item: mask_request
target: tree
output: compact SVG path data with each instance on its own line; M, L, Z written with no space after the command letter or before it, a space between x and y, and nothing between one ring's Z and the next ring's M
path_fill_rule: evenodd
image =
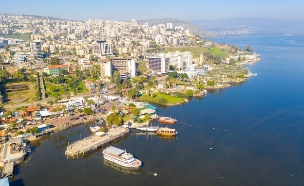
M189 77L187 73L182 73L180 74L179 75L179 76L182 80L190 78Z
M204 85L202 84L198 84L197 87L199 90L203 90L204 89Z
M229 64L233 65L233 64L237 63L236 62L234 58L230 58L229 60Z
M209 80L207 82L208 87L209 86L214 86L215 83L213 82L215 81Z
M88 105L95 105L96 104L95 101L94 101L90 99L86 101Z
M50 58L50 64L53 65L59 65L60 63L60 59L56 57L52 57L54 58Z
M83 110L84 114L88 115L93 114L93 112L91 108L84 108Z
M9 50L9 46L6 44L5 43L4 48L7 52Z
M139 116L140 112L140 110L136 108L134 108L132 112L133 115L135 116Z
M168 75L168 77L175 78L178 76L177 72L169 72Z
M11 76L9 72L5 69L1 70L0 71L0 82L5 83L10 76Z
M13 78L17 81L23 81L25 79L25 75L22 71L22 70L19 69L13 73Z
M185 93L187 97L192 97L194 93L194 91L189 89L188 90L187 89Z
M123 120L120 114L115 112L116 113L111 113L107 118L107 124L110 125L121 125L123 121Z
M144 74L147 70L146 63L144 62L139 62L138 65L138 69L141 74Z
M112 78L112 83L116 83L114 84L118 85L120 84L120 75L119 71L114 71Z
M253 52L253 47L249 45L249 46L246 47L248 48L244 49L249 52Z

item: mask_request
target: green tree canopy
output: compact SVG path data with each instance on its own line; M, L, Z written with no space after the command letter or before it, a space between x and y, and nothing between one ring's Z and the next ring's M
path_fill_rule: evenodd
M147 70L146 63L144 62L139 62L138 65L138 69L141 74L144 74Z
M60 59L56 57L52 57L54 58L50 58L50 64L53 65L59 65L60 63Z
M187 89L185 93L187 97L192 97L194 93L194 91L189 89L188 90Z
M139 116L140 112L140 110L136 108L134 108L132 112L133 115L138 116Z
M21 71L23 70L18 69L17 71L13 73L13 78L17 81L21 81L25 80L25 74Z
M112 78L112 83L116 83L114 84L118 85L120 84L120 75L119 71L114 71Z
M120 114L115 112L116 113L111 113L107 118L107 124L110 125L121 125L123 121L123 120Z
M91 108L84 108L84 111L83 109L84 114L88 115L93 114L93 112Z
M248 48L244 49L249 52L253 52L253 47L249 45L249 46L246 47Z
M11 76L9 72L5 69L1 69L3 70L0 70L0 82L5 83L10 76Z

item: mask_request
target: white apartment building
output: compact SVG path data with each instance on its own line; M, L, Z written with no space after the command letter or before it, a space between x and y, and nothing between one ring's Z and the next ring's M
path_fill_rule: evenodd
M192 65L192 53L190 52L181 52L178 51L174 52L170 52L165 54L163 53L158 54L154 55L154 57L167 58L169 59L169 65L175 66L179 70L181 70L187 67Z
M102 61L100 65L101 72L101 76L103 77L108 76L112 76L112 72L117 69L120 73L120 78L122 79L126 79L136 77L136 63L135 59L118 57L116 58L111 58L110 60Z
M206 66L201 67L197 67L194 63L193 65L187 66L183 71L179 71L182 73L186 73L189 77L189 78L193 78L199 75L199 76L203 76L207 74L208 72L208 67Z
M167 29L173 29L173 24L171 23L167 23Z
M89 59L85 58L80 58L79 60L78 58L78 63L80 67L81 70L87 70L91 69L93 65L92 64Z
M101 61L100 63L101 77L108 77L112 76L112 65L110 61L106 60L107 61Z

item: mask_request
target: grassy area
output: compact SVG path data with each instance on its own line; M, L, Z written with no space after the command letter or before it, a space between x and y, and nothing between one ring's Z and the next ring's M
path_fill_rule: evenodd
M36 88L35 87L35 83L29 82L24 82L22 83L17 83L9 84L9 86L13 86L14 85L18 86L23 84L27 86L28 88L28 90L16 91L7 92L7 100L10 102L18 102L18 100L23 100L27 98L29 98L29 102L34 101L35 97Z
M216 46L211 46L210 48L196 47L182 47L170 48L166 48L165 53L178 51L183 52L191 52L193 54L193 58L199 58L200 56L200 54L204 54L206 52L210 51L213 56L217 56L218 55L222 57L223 58L227 57L229 53L229 50L227 49L221 49Z
M155 97L148 96L144 94L138 99L141 101L152 103L162 104L163 103L159 103L159 98L163 98L167 100L167 104L165 105L174 105L183 103L186 101L182 98L180 98L169 95L163 94L156 94Z
M7 35L3 34L0 35L0 37L9 38L17 39L30 40L30 35L32 34L28 33L22 34L18 33L14 33L14 34Z
M88 91L88 90L82 82L83 81L77 81L72 84L64 83L63 84L51 83L47 81L46 81L45 85L46 89L46 93L48 97L57 97L62 95L66 95L70 93L70 92L77 93L87 93Z
M197 47L180 47L176 48L166 48L165 53L178 51L183 52L191 52L193 54L193 58L199 58L201 53L202 55L206 50L207 52L207 48Z

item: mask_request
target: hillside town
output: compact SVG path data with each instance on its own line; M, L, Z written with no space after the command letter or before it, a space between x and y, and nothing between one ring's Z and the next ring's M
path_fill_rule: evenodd
M227 87L232 83L240 83L246 81L253 73L242 65L258 61L260 56L254 53L250 45L245 50L233 45L215 43L207 40L203 40L189 29L170 23L151 25L147 22L140 26L134 18L129 22L123 22L103 20L74 21L40 16L3 14L0 17L0 86L1 94L0 99L1 135L4 142L14 136L26 136L27 139L34 140L50 132L58 131L74 125L97 120L102 121L107 125L144 124L157 117L156 108L148 103L152 103L167 106L182 104L187 102L192 96L204 96L208 90ZM106 127L99 129L106 132Z

